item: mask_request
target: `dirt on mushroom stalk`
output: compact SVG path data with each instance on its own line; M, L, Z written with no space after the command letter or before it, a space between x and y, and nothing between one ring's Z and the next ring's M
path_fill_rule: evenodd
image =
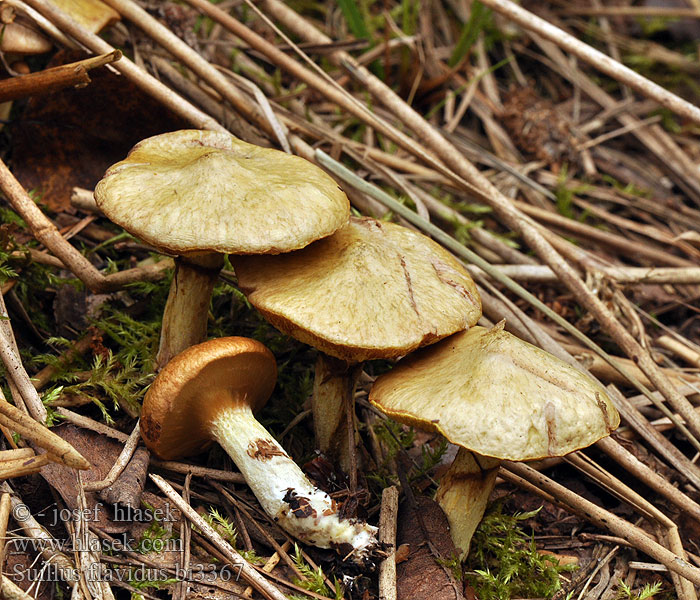
M63 2L2 2L1 80L26 95L0 108L0 357L0 480L0 596L24 598L14 584L34 597L149 598L410 598L643 600L650 597L696 600L700 574L700 470L692 460L700 448L700 320L696 306L700 285L700 163L697 10L681 2L565 3L498 0L287 3L131 2L87 3L100 11L100 38L76 29L55 11ZM300 156L323 167L350 199L354 215L415 227L467 264L482 300L484 328L506 319L507 331L569 362L573 357L605 386L622 419L618 431L582 452L520 465L504 463L464 564L456 557L445 521L430 502L458 450L438 434L415 430L388 419L367 401L375 379L393 368L395 360L369 360L358 370L353 412L343 412L343 436L332 431L328 449L354 441L356 471L343 472L339 458L317 454L312 411L317 350L271 327L240 292L232 263L225 257L209 304L198 312L209 339L236 335L255 339L271 349L279 378L268 405L256 415L271 437L259 435L247 449L249 458L267 464L288 455L307 472L343 518L384 524L379 539L393 541L392 523L398 522L397 552L375 570L343 560L345 553L298 543L267 517L227 454L215 443L183 461L164 461L133 443L142 401L155 376L162 317L173 275L173 259L109 221L92 203L92 190L108 168L145 137L199 127ZM61 89L48 68L107 53L120 48L125 58L90 72L87 86ZM92 466L83 472L65 466L67 456L39 425L26 428L4 400L41 419ZM340 307L335 292L354 293L346 313L372 294L366 285L382 285L374 268L361 285L339 283L321 298L326 308ZM312 519L316 512L306 495L282 489L283 500L298 519ZM5 46L16 27L30 27L43 55ZM398 272L416 312L418 281L404 259ZM345 367L333 364L326 383L347 389ZM382 491L394 485L402 491L399 505L381 504ZM242 579L239 559L260 567L261 578ZM209 233L238 216L231 208L207 226ZM593 50L609 55L630 70L600 58Z

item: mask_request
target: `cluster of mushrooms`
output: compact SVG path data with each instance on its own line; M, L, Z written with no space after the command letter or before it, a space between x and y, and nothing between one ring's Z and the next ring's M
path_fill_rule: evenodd
M344 518L334 500L313 485L281 446L252 416L271 396L276 380L276 359L262 343L244 337L230 337L204 341L211 293L226 254L230 255L240 287L254 307L276 328L319 350L312 404L317 445L347 468L355 441L346 422L353 417L354 388L363 360L404 358L372 385L369 402L395 420L424 430L437 431L461 449L438 487L437 498L448 517L455 546L466 556L472 534L482 515L501 460L524 460L563 455L594 443L617 426L620 418L602 386L575 368L504 331L502 323L490 329L475 326L482 313L477 288L466 270L452 255L424 235L397 224L350 216L348 199L333 179L318 167L299 157L242 142L229 134L188 129L149 138L136 145L127 158L111 167L95 189L96 203L109 218L161 251L175 256L176 269L165 309L157 361L160 371L144 399L141 422L142 438L155 455L170 460L198 453L215 440L228 452L267 514L294 537L318 547L335 549L342 557L360 564L370 564L380 551L376 528L358 519Z

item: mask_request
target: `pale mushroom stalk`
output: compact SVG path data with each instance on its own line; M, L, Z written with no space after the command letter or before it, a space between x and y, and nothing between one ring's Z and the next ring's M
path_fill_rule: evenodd
M315 436L318 449L322 452L337 457L341 468L351 476L356 475L352 459L355 453L351 445L355 445L356 428L354 421L354 395L357 381L362 369L361 364L350 364L319 351L315 368L314 385L311 403ZM348 412L352 421L352 427L348 426Z
M266 513L291 535L316 547L337 549L342 556L351 555L351 560L361 562L372 557L377 548L376 528L361 521L339 517L337 504L324 492L314 486L284 450L255 419L248 405L242 403L237 406L222 410L212 422L212 435L231 457L241 472Z
M314 486L284 450L253 416L253 411L262 407L274 389L276 378L276 366L273 354L261 343L249 338L231 337L215 339L193 346L174 357L160 372L150 387L144 400L141 421L141 434L149 449L162 459L173 460L200 452L215 440L226 450L240 470L265 512L289 533L305 542L323 548L333 548L344 558L367 567L379 551L375 528L359 520L344 518L339 513L339 508L331 497Z
M209 306L214 287L223 264L223 255L215 253L207 253L194 257L176 257L175 262L175 270L163 315L159 347L156 359L158 366L164 366L174 356L185 349L206 339Z
M459 448L457 455L448 469L440 480L435 499L443 510L450 524L450 533L456 548L461 549L461 558L464 559L468 554L471 540L475 531L482 519L491 493L494 488L501 460L471 452L464 448Z
M452 538L463 559L468 553L471 538L484 512L501 460L528 460L564 455L590 445L608 434L619 425L619 415L602 386L579 370L548 353L509 334L502 322L490 329L477 326L449 337L400 361L396 367L376 380L370 394L369 401L395 420L424 430L437 431L460 448L458 455L439 485L437 499L448 518Z

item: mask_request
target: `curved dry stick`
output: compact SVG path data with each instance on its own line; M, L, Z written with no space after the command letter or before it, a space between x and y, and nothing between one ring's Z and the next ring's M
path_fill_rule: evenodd
M107 475L103 480L88 482L83 485L84 492L93 492L100 491L114 484L115 482L127 466L133 455L140 439L140 420L137 420L136 424L125 445L117 459Z

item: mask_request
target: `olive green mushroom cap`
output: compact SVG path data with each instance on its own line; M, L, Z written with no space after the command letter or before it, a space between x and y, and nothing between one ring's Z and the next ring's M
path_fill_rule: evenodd
M439 431L451 442L483 455L501 459L524 460L563 455L591 444L607 435L619 425L619 415L600 384L558 358L510 334L500 324L490 330L479 326L456 334L403 360L391 371L379 377L370 392L370 402L394 419L423 429Z
M227 133L196 130L182 130L152 137L139 142L124 160L110 167L95 189L96 204L109 218L136 236L159 249L181 254L202 251L242 254L275 254L301 248L316 240L331 234L348 221L349 202L337 183L320 168L300 157L246 143Z
M481 314L481 303L476 287L468 273L454 257L426 236L405 227L368 218L351 218L350 223L332 235L297 252L276 256L239 256L232 259L240 287L254 306L278 329L332 356L352 362L360 362L369 359L398 357L476 323Z

